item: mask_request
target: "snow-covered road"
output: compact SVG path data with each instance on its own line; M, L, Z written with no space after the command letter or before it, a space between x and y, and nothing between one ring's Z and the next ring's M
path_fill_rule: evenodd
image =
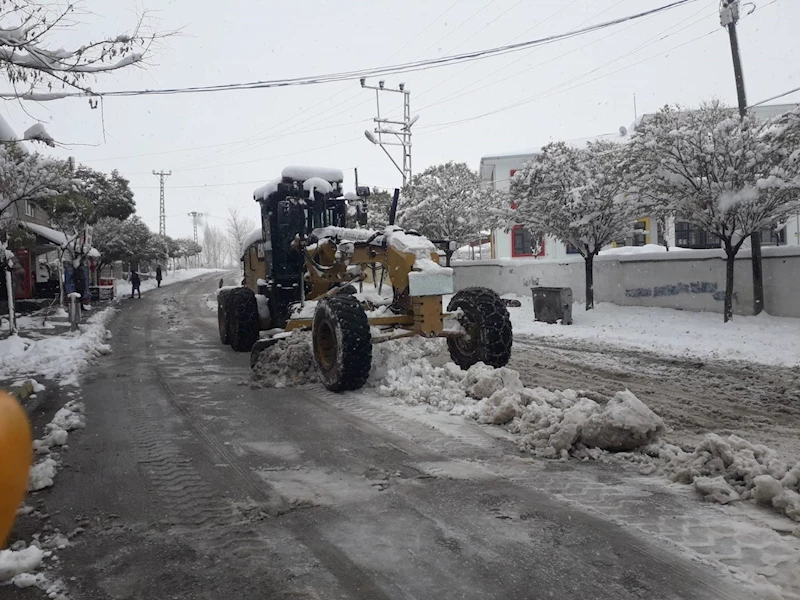
M800 539L791 535L795 524L776 513L747 505L721 506L702 502L692 489L618 464L538 459L519 449L507 431L422 405L411 406L368 389L352 394L331 395L315 384L299 388L251 389L248 358L218 344L215 316L207 302L218 278L210 276L183 286L153 292L140 302L129 302L111 323L113 352L102 360L82 387L88 429L70 440L69 465L60 472L57 486L39 493L58 528L69 532L78 524L86 531L60 554L58 572L75 598L170 598L267 597L395 599L422 598L665 598L800 598ZM516 343L512 365L529 385L590 390L609 395L628 386L664 418L683 442L704 431L737 430L751 438L768 430L789 445L790 411L781 423L779 387L791 388L791 372L760 367L740 397L763 387L770 409L758 412L754 403L739 406L724 390L735 390L735 365L699 365L619 350L613 353L576 341L523 339ZM744 415L767 413L775 426L761 429L742 417L720 421L726 409Z

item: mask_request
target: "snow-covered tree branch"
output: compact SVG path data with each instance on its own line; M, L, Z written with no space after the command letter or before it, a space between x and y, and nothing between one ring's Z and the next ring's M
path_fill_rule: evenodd
M70 3L65 6L36 0L0 0L0 63L5 69L7 78L16 90L12 96L28 99L45 100L59 98L58 93L53 91L54 87L69 87L90 91L84 82L88 77L129 67L142 62L153 42L164 35L148 30L145 14L141 17L130 32L98 39L68 50L56 45L53 34L60 28L74 26L80 3Z
M800 195L800 163L797 142L800 131L800 112L796 111L765 122L758 122L751 117L739 118L737 113L717 102L711 102L694 111L685 111L677 107L666 107L641 125L631 140L629 169L634 178L636 192L642 196L647 204L664 207L669 206L680 216L715 234L721 241L727 257L727 269L724 317L726 321L732 318L732 299L735 256L750 235L770 226L797 209Z
M511 220L533 231L540 231L552 235L574 247L584 258L586 263L586 310L593 308L593 260L603 247L615 240L628 235L633 229L633 223L642 213L638 197L628 194L623 175L623 147L612 142L593 142L583 149L571 147L560 141L543 147L541 153L515 174L511 184L511 196L516 207L511 213Z

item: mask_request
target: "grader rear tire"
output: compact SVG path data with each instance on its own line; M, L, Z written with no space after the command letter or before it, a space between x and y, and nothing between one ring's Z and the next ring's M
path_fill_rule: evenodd
M315 360L321 380L327 389L334 392L359 389L366 383L371 368L372 348L370 329L366 314L358 300L354 296L338 295L321 300L316 308L312 328L313 350Z
M229 321L229 338L232 349L238 352L250 352L253 346L259 337L259 317L257 303L254 292L248 288L242 287L232 290L229 305L230 309L227 313Z
M217 311L219 335L221 343L227 346L230 342L230 336L227 309L228 311L229 301L231 293L231 290L223 290L218 292L217 299L218 306Z
M459 321L468 334L461 337L449 337L447 341L452 360L464 370L479 362L498 368L506 365L510 358L513 339L510 317L504 302L492 289L478 287L471 287L460 291L453 297L448 306L448 312L461 311L462 315Z

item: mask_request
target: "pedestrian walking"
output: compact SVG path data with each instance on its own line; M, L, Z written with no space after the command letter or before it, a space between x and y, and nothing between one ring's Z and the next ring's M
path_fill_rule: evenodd
M138 272L133 269L130 274L130 281L132 285L132 289L131 296L132 300L134 297L134 293L138 293L138 298L141 298L140 285L140 278Z
M160 265L157 265L156 271L156 275L157 287L161 288L160 287L160 286L162 279L162 270Z

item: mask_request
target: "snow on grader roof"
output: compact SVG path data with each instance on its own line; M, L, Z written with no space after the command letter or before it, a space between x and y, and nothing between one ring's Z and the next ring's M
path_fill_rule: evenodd
M259 201L266 200L269 195L277 191L278 185L282 181L280 178L276 178L259 187L253 192L254 200Z
M342 183L344 178L343 172L339 169L325 167L303 166L289 166L283 169L281 176L270 181L254 190L253 195L255 201L263 201L278 190L278 185L285 180L302 182L306 191L314 190L319 193L326 194L332 192L335 186L333 184Z
M262 230L261 225L255 228L243 239L242 244L240 251L240 257L244 256L250 246L263 240L262 234Z
M324 167L304 166L288 166L282 170L281 177L284 179L289 179L293 181L300 181L304 182L309 179L314 178L319 178L331 183L342 183L344 178L342 170L338 169Z

